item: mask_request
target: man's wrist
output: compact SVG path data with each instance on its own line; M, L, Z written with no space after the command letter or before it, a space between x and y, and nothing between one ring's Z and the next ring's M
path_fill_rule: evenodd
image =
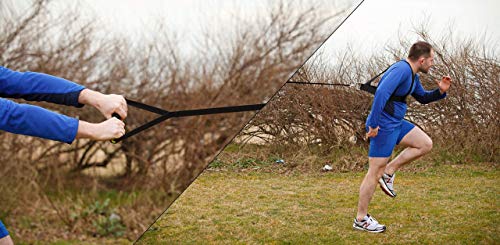
M78 127L78 129L76 137L77 139L80 138L88 138L92 139L94 130L93 131L94 124L90 123L85 121L79 120Z
M82 90L79 96L78 102L82 104L89 105L98 108L102 97L103 97L103 94L99 93L99 92L88 89L83 89L85 90Z

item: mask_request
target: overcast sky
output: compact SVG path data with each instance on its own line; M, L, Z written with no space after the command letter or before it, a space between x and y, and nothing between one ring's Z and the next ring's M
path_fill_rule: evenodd
M452 23L455 32L461 35L481 35L486 33L495 41L500 40L500 1L496 0L403 0L365 0L362 5L329 41L328 45L336 46L343 49L348 43L365 50L372 50L374 46L381 46L398 39L398 31L405 36L412 36L411 26L427 21L432 32L440 32ZM200 31L202 27L212 23L220 25L225 20L230 20L232 16L236 15L246 19L264 12L270 0L145 0L141 1L133 0L84 0L88 6L94 9L100 19L109 27L119 31L143 31L151 20L159 16L165 19L180 36L188 39L194 36L188 33ZM341 1L343 5L350 1L354 6L359 0ZM327 7L333 11L335 9L331 5Z
M216 23L220 25L222 21L229 20L234 16L240 16L244 19L257 14L265 10L267 0L182 0L145 0L141 1L133 0L85 0L82 6L87 7L94 11L101 23L108 29L123 33L147 32L148 26L154 24L159 18L168 25L169 29L186 38L192 37L206 27Z
M498 56L500 49L500 0L482 0L478 1L468 0L365 0L361 7L353 14L325 44L324 52L328 54L343 50L349 45L359 52L369 53L382 50L385 45L398 42L400 35L411 40L418 40L417 36L413 32L412 26L427 23L431 33L436 36L447 29L451 25L455 34L463 37L488 35L490 42L490 47L495 48Z
M272 0L155 0L145 0L141 1L133 0L84 0L82 6L94 12L102 25L106 28L115 32L122 33L128 35L136 33L138 37L142 34L150 35L149 29L157 20L161 19L182 43L183 47L190 48L195 41L203 36L203 32L227 32L234 27L235 22L242 23L269 16L268 14L270 6L277 6L280 1ZM321 10L330 14L353 5L351 3L358 0L294 0L295 4L300 6L307 7L313 2L322 4Z
M412 30L412 26L427 22L430 28L431 33L439 33L452 24L455 33L464 36L478 36L486 34L490 38L491 46L496 48L498 54L500 47L500 28L498 24L500 19L500 0L365 0L362 5L347 21L326 43L324 49L328 53L343 50L349 45L359 52L369 53L375 50L382 50L385 45L396 42L401 35L412 40L417 39ZM222 31L235 26L230 22L236 16L241 19L250 20L264 13L270 4L276 4L277 0L123 0L88 0L76 1L52 0L51 4L55 5L55 9L63 12L68 4L79 5L78 10L98 18L99 22L105 30L123 34L132 38L150 34L154 21L161 18L171 31L176 33L182 47L189 49L193 41L201 37L201 31L212 28ZM350 5L354 8L361 0L316 0L324 3L323 11L336 11L343 7ZM24 7L29 0L21 1L17 0L10 3ZM294 0L303 5L311 1L305 0Z

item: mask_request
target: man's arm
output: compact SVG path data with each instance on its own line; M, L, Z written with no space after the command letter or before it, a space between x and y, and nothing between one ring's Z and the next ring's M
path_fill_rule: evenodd
M96 107L108 120L114 112L118 113L124 120L127 115L127 107L126 102L123 96L115 95L107 95L85 88L85 87L65 79L45 74L32 72L17 72L0 66L0 97L11 98L22 98L31 101L44 101L59 104L80 107L84 105L90 105Z
M0 66L0 97L9 98L22 98L31 101L44 101L59 104L80 107L84 105L78 101L81 92L85 87L64 79L46 74L33 72L21 72L13 71L7 68Z
M437 81L438 85L439 88L429 91L425 90L419 81L417 81L415 88L412 94L413 97L419 102L423 104L427 104L444 98L447 96L446 92L449 88L451 83L451 79L447 76L443 77L443 78L441 82Z
M71 144L75 138L87 138L95 140L108 140L121 137L125 132L123 122L115 118L111 118L101 123L95 124L83 121L53 112L37 106L22 104L18 104L8 100L0 98L0 130L18 134L33 136L67 143Z

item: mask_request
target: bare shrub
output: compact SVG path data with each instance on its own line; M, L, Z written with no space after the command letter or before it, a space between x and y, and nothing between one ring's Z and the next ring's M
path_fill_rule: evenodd
M298 4L284 1L272 5L260 19L243 23L236 18L233 26L225 28L237 31L227 32L227 36L213 36L209 33L199 41L199 58L188 59L179 53L175 36L164 25L158 24L155 38L139 43L134 43L125 37L101 36L98 21L83 21L78 13L70 11L59 15L51 11L51 1L35 0L26 15L18 15L12 4L0 4L0 63L13 70L43 72L68 79L100 92L122 94L128 98L170 110L174 110L261 103L269 99L272 93L287 79L326 36L342 11L326 16L317 5L312 4L305 8L297 8ZM16 233L25 240L35 239L33 229L39 231L52 227L53 231L38 239L70 238L84 235L88 237L96 234L92 220L78 217L87 207L103 201L103 196L117 192L126 202L109 202L109 207L119 213L127 229L125 235L129 239L135 239L160 212L174 200L206 166L213 157L250 118L254 112L172 119L116 145L77 139L72 145L1 133L2 150L13 153L0 156L7 161L0 185L6 190L23 178L30 183L13 190L6 202L12 203L13 216L3 215L19 227ZM103 117L91 108L76 109L44 103L35 104L92 122L102 121ZM131 107L126 123L129 130L157 116ZM36 202L15 202L18 193L26 193L27 189L36 190L28 196L36 196ZM33 222L36 226L22 226L15 217L46 217ZM7 174L12 181L4 181ZM126 199L131 194L136 198Z

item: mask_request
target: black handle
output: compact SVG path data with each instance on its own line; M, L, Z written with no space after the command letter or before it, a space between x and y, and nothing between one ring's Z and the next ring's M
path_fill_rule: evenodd
M114 117L120 120L122 120L121 116L117 113L115 111L112 115L112 117Z
M114 117L120 120L122 120L120 115L115 112L113 114L112 112L112 117ZM117 143L117 139L113 139L109 141L113 144L116 144Z

